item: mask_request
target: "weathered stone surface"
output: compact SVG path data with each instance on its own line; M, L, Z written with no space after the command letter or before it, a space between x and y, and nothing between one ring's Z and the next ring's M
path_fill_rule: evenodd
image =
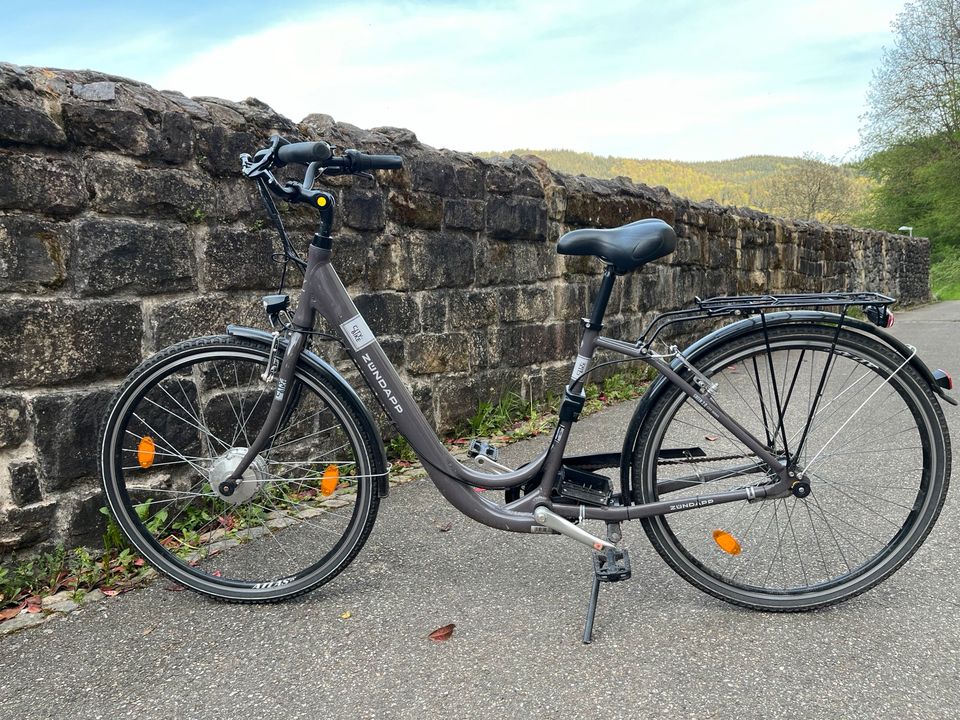
M103 81L85 84L77 83L73 85L72 91L74 96L83 100L92 101L111 101L116 99L116 83Z
M248 293L240 298L217 296L204 296L161 303L151 310L147 322L148 339L152 348L157 349L194 337L204 335L223 335L228 324L261 326L266 322L260 298L253 293Z
M26 402L21 396L13 394L0 394L0 448L14 447L23 442L27 434Z
M8 635L21 630L42 625L47 619L43 613L30 613L23 610L19 615L0 624L0 636Z
M462 199L449 199L444 201L443 212L443 222L447 228L459 228L473 230L481 230L484 225L484 202Z
M0 216L0 291L41 292L46 289L61 286L66 275L65 260L73 230L69 224L53 222L27 215Z
M178 224L164 225L152 222L121 220L92 219L79 221L72 256L76 289L80 295L107 295L120 292L147 294L192 290L197 287L194 259L194 244L186 226Z
M68 138L73 143L105 149L122 151L137 156L147 155L150 150L150 124L144 115L134 110L76 102L68 102L63 104L63 115Z
M94 194L93 206L98 211L109 214L135 216L174 217L184 222L199 223L208 218L214 203L213 189L209 180L184 170L171 168L141 168L129 161L110 158L97 158L87 162L87 175Z
M0 209L13 209L39 211L54 216L74 215L85 205L87 197L83 184L79 164L72 158L36 156L0 151Z
M431 229L440 229L443 219L443 200L441 196L428 193L405 191L390 192L389 201L389 216L393 221L416 228Z
M508 159L494 158L486 162L486 188L488 192L510 196L519 195L539 198L543 198L543 190L539 180L531 167L517 156L513 156Z
M74 601L74 591L70 590L65 590L42 598L41 606L44 611L62 613L68 613L73 611L80 607L78 603Z
M499 302L500 318L505 322L540 320L545 320L551 313L554 297L552 292L546 287L530 287L502 288L499 294Z
M419 375L466 371L470 369L472 340L467 333L456 333L436 334L420 333L407 339L405 355L407 368L411 372Z
M196 147L198 155L197 161L202 167L215 175L235 175L241 172L240 153L252 153L263 146L263 138L245 130L234 130L218 125L209 125L199 129Z
M15 505L22 506L39 502L41 498L38 469L36 463L32 461L14 462L9 464L8 469L10 477L10 486L11 496Z
M385 216L383 195L380 191L353 187L345 189L343 193L341 204L341 209L344 223L348 226L360 230L382 230L385 225Z
M418 308L415 301L405 293L384 292L359 295L353 299L360 313L364 318L375 335L405 335L419 332L420 328Z
M274 288L279 274L279 266L271 260L272 253L279 250L279 241L272 230L252 229L241 226L218 226L213 227L203 243L203 276L207 290L234 290L255 288L268 289Z
M21 508L14 507L7 509L5 513L0 513L0 552L8 552L35 544L49 537L53 529L52 522L57 505L56 501L51 500Z
M481 172L475 163L457 162L439 153L426 153L411 158L404 166L410 177L413 189L443 196L479 198L483 194L483 182Z
M66 532L66 543L72 545L96 546L102 542L102 537L106 529L106 517L99 511L106 503L102 491L95 491L72 503L69 509L70 522Z
M139 362L142 325L140 308L137 303L116 301L80 302L58 300L36 300L27 305L22 300L0 297L0 356L5 359L0 365L0 385L21 387L48 386L64 382L87 380L96 377L113 377L126 373Z
M517 239L541 241L546 239L547 229L546 207L544 201L531 198L510 196L510 197L493 197L488 201L486 211L486 228L490 237L497 239Z
M30 75L25 69L5 64L0 71L0 140L16 143L44 145L58 147L66 144L66 135L58 120L58 105L31 79Z
M92 478L98 475L97 459L99 435L113 391L114 390L72 391L38 396L33 400L34 428L34 440L43 477L42 483L45 493L68 489L77 478Z

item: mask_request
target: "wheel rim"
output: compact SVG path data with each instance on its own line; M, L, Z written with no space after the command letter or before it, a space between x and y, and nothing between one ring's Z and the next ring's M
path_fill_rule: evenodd
M331 575L351 552L367 519L372 491L371 462L358 431L339 399L313 377L299 369L288 391L297 402L272 441L244 474L239 500L218 494L209 481L228 477L259 430L272 400L273 385L260 379L267 359L263 352L234 348L212 348L188 353L155 367L127 390L114 409L115 429L110 440L108 499L122 529L137 549L163 570L196 589L229 588L263 594L289 590Z
M904 382L883 382L892 369L866 353L847 348L831 362L822 399L798 461L811 483L811 496L726 504L707 509L655 518L650 522L674 555L680 555L702 583L723 591L731 588L746 600L778 598L793 603L801 596L811 597L852 592L908 555L916 543L909 540L928 524L919 521L928 509L933 458L930 443L931 430ZM788 452L794 452L829 353L830 339L772 340L772 370L763 345L745 347L712 363L706 372L719 386L716 396L722 408L758 437L780 436L770 444L782 454L784 435ZM658 487L672 489L663 496L672 501L699 494L773 482L774 478L729 432L685 396L677 396L652 446L647 471ZM677 490L678 480L700 477L723 466L740 469L737 474ZM782 426L777 418L776 397L787 408ZM644 492L657 500L660 493L647 487ZM671 458L678 448L687 454L679 460ZM693 448L707 456L693 458ZM741 471L752 464L752 473Z

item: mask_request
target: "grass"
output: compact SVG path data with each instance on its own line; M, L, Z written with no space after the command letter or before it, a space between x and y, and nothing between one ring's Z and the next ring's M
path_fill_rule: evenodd
M960 300L960 247L946 246L935 248L933 255L933 261L930 272L932 291L937 300Z

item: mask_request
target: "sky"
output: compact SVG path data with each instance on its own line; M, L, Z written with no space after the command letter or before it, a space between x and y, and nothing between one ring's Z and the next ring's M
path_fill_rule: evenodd
M718 160L753 154L799 155L807 151L843 159L855 158L867 89L884 45L892 45L891 22L904 5L903 0L716 0L571 1L491 0L484 2L373 0L268 3L237 0L228 4L175 0L149 4L140 2L28 3L0 0L4 24L0 60L25 65L102 70L194 96L209 95L235 100L254 96L295 121L314 111L366 128L387 125L411 128L424 143L466 151L561 148L627 157L687 160Z

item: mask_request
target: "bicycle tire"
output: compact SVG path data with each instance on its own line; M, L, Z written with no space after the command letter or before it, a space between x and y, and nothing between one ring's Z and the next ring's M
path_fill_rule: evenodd
M745 501L646 518L641 522L651 544L672 569L698 589L730 603L762 611L805 611L838 603L871 589L899 569L918 549L934 525L946 496L950 472L950 440L944 416L928 385L906 360L875 339L832 327L810 325L771 329L766 337L761 331L726 343L698 362L698 369L719 385L716 397L722 409L777 451L782 443L798 445L821 377L827 382L799 461L811 485L810 496ZM728 432L676 387L671 386L656 403L640 427L634 447L632 470L641 502L691 498L702 493L774 482L773 474L748 464L764 465L740 443L742 465L725 458L731 442ZM805 395L808 401L792 409L788 403ZM719 478L702 480L719 465ZM784 406L783 423L771 421ZM756 397L749 401L743 395L752 386Z
M209 478L230 472L260 428L273 394L273 385L260 378L269 357L269 347L229 335L192 339L164 349L138 366L120 387L109 409L101 441L101 474L108 506L128 542L160 573L197 593L232 602L273 602L305 593L333 579L354 560L371 532L379 505L376 480L388 471L374 441L376 429L368 422L356 397L303 362L298 364L289 392L298 401L267 447L244 474L251 496L227 500L215 490ZM232 367L235 383L224 382Z

